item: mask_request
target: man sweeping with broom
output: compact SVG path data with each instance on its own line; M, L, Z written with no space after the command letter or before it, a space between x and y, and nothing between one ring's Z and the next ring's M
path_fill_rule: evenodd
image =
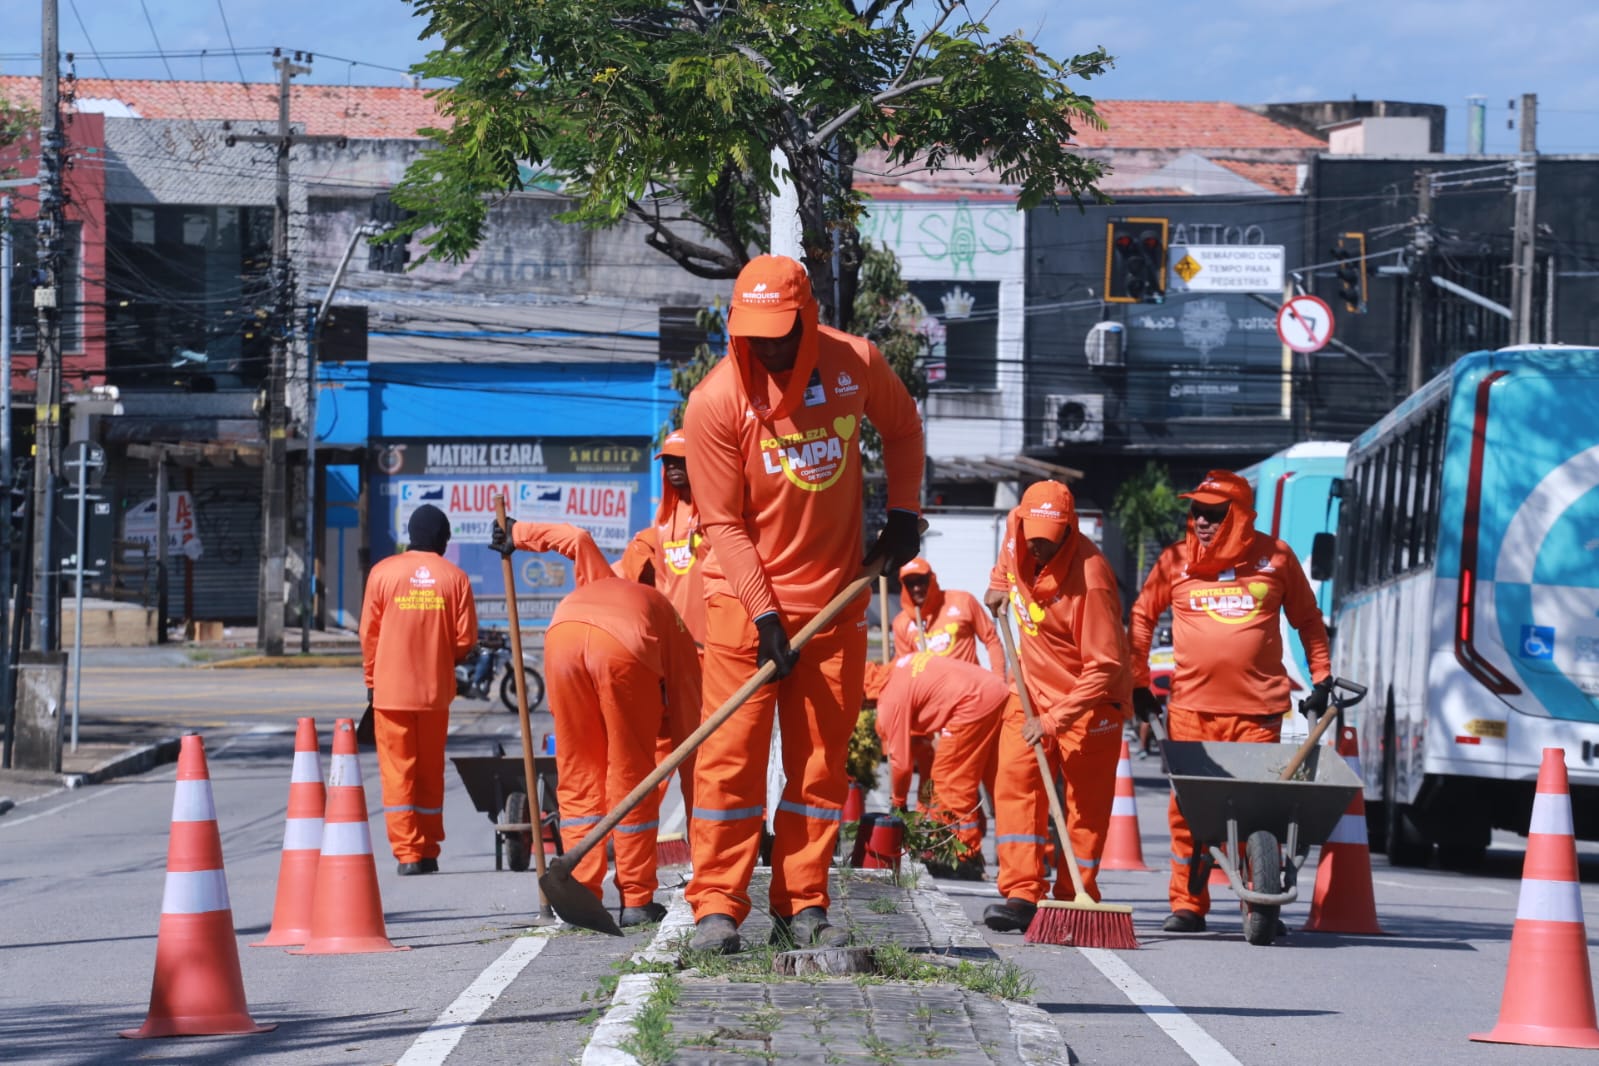
M1049 817L1048 788L1030 746L1040 746L1053 777L1065 774L1068 839L1088 900L1077 899L1067 856L1058 861L1054 897L1086 911L1098 906L1097 868L1108 830L1123 724L1131 715L1132 676L1116 578L1100 551L1078 528L1072 494L1064 484L1047 480L1030 486L1008 518L1006 536L984 601L997 616L1008 601L1010 619L1001 621L1002 632L1013 623L1019 634L1019 669L1013 671L1001 735L995 800L999 890L1005 901L985 908L984 923L997 932L1023 932L1030 926L1049 887L1043 876ZM1131 916L1122 909L1109 919L1131 937ZM1115 946L1109 938L1092 946Z

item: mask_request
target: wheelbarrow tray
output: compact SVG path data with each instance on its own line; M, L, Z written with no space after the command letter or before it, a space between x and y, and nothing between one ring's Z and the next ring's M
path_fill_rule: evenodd
M1280 840L1287 840L1289 823L1297 823L1299 849L1326 842L1362 785L1343 759L1324 746L1314 747L1296 776L1306 779L1283 781L1278 778L1296 749L1285 744L1167 740L1162 747L1179 807L1197 840L1210 845L1228 840L1228 821L1235 818L1240 841L1256 831L1267 830Z
M507 756L453 756L451 759L476 809L486 814L491 821L497 822L504 806L505 798L513 792L528 793L523 761L520 755ZM534 774L546 782L555 782L557 773L555 756L540 756L534 758Z

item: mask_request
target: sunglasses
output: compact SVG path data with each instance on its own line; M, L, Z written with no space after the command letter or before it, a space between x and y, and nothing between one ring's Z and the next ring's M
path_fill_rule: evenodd
M1230 505L1226 504L1218 505L1207 505L1193 504L1190 509L1190 515L1195 519L1203 519L1213 524L1222 522L1228 513Z

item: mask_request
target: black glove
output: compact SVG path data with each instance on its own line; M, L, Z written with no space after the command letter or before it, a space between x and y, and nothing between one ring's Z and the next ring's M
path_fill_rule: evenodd
M886 563L885 569L891 567L894 572L917 556L920 548L920 517L909 511L894 509L888 511L885 524L864 563L876 561Z
M1146 722L1153 718L1159 717L1162 711L1158 697L1147 687L1135 687L1132 696L1133 707L1135 715L1139 721Z
M508 517L504 524L497 522L493 523L490 544L491 548L507 558L511 557L516 551L511 532L511 522Z
M768 612L755 620L758 636L757 668L769 662L775 664L774 680L782 679L788 675L798 660L798 653L791 650L780 616L775 612Z
M367 688L368 697L364 713L356 726L356 739L359 744L375 745L375 727L374 692L373 688Z
M1308 718L1316 718L1326 713L1334 686L1332 678L1328 677L1314 684L1308 696L1300 702L1300 712Z

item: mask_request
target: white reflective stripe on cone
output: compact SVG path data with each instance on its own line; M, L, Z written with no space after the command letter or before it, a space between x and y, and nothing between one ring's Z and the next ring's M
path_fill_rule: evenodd
M1528 920L1558 922L1583 922L1583 917L1579 883L1574 882L1523 879L1521 887L1516 916L1517 920Z
M230 909L230 905L224 870L211 870L167 873L163 895L162 914L196 914Z
M216 815L210 782L206 779L177 781L174 796L172 822L193 822L216 821Z
M294 755L291 777L291 783L301 783L318 784L322 783L322 779L319 752L314 751L300 752L296 751Z
M1341 817L1334 830L1326 839L1325 844L1357 844L1363 846L1368 846L1367 824L1364 815L1346 814Z
M1116 776L1118 778L1132 778L1129 760L1121 759L1118 762Z
M372 849L369 824L364 821L359 822L329 822L325 823L321 841L321 854L325 856L332 855L357 855L372 854Z
M283 850L319 850L322 846L324 823L322 819L300 818L291 818L286 820L284 837Z
M1575 836L1569 795L1562 793L1536 793L1532 810L1528 832L1554 835Z
M1112 816L1136 816L1135 802L1133 797L1122 797L1118 796L1113 799Z
M362 784L361 773L359 765L358 756L348 755L333 755L331 760L332 766L328 782L328 787L357 786Z

